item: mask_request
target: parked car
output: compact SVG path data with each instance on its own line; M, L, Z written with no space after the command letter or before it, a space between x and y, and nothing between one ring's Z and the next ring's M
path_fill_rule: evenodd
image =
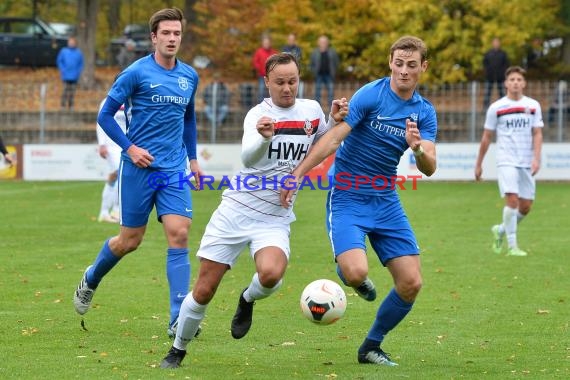
M125 47L127 42L134 41L135 45L134 48L135 58L139 58L153 51L153 47L150 38L150 30L148 25L142 24L130 24L125 27L122 36L113 38L110 43L110 55L109 60L110 64L115 65L119 63L117 58L121 49Z
M37 67L42 66L55 66L58 52L63 47L67 46L68 37L59 35L44 21L38 18L6 17L0 17L0 65L8 65L31 66Z
M50 22L49 25L56 33L63 36L67 36L67 37L76 35L76 29L75 25L66 23L52 22Z

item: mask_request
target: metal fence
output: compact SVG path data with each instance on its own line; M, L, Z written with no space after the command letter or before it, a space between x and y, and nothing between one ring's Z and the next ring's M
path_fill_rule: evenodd
M95 122L99 104L108 90L110 83L99 83L97 89L89 91L79 88L76 95L76 103L73 111L60 110L59 99L62 89L57 79L46 83L21 83L0 81L0 132L5 142L10 144L25 143L96 143ZM419 92L434 104L437 111L439 125L438 142L478 142L482 133L485 114L483 106L482 82L470 82L450 85L432 86L422 85ZM253 82L227 83L228 95L227 102L216 102L219 96L205 93L209 83L201 83L197 93L196 109L199 143L241 143L243 120L246 113L257 101L257 83ZM532 81L527 84L526 94L538 100L541 104L545 123L544 142L570 142L570 102L567 82ZM352 82L335 83L335 97L349 97L364 83ZM315 96L313 83L303 82L303 97L311 98ZM212 99L211 109L207 108L206 99ZM492 100L498 97L495 88ZM327 99L326 90L320 99ZM328 113L328 105L323 104L324 110Z

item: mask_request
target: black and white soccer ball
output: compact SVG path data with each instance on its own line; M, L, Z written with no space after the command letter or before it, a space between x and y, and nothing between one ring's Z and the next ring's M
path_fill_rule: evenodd
M347 306L347 302L345 293L339 284L331 280L325 279L320 279L314 281L307 285L301 295L300 304L303 315L313 323L326 325L331 324L343 317Z

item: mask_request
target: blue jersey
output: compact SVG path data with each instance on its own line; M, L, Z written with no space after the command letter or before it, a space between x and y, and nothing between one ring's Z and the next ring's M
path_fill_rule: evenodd
M348 114L344 120L352 129L351 133L347 136L337 151L335 161L335 181L339 187L343 187L348 191L353 191L370 195L381 195L394 191L395 186L390 186L390 181L396 178L398 165L402 155L409 147L405 139L406 119L416 122L420 131L422 140L429 140L435 142L437 130L437 121L435 109L431 103L415 92L410 100L402 100L390 87L390 78L386 77L369 83L360 88L353 96L350 101ZM376 185L365 183L365 179L372 181ZM359 180L355 176L362 176ZM359 181L358 186L354 181Z
M195 152L196 137L196 126L194 110L194 99L198 84L198 74L193 68L177 59L175 67L169 71L155 62L153 53L138 60L124 70L117 78L110 91L108 96L119 103L124 104L128 122L127 138L137 146L145 149L155 158L150 167L161 170L183 170L186 166L186 160L191 151ZM184 138L185 122L191 124L193 138ZM127 153L123 152L123 159L129 159Z

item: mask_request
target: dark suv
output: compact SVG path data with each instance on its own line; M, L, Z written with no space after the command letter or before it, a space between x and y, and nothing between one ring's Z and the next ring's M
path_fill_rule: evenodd
M148 25L144 24L128 24L125 28L122 36L114 38L110 41L110 56L109 62L112 64L118 64L117 58L121 50L129 39L134 43L134 52L137 59L153 51L153 47L150 38L150 30Z
M59 35L45 22L38 18L6 17L0 17L0 65L41 66L55 66L58 52L63 47L67 46L67 37Z

